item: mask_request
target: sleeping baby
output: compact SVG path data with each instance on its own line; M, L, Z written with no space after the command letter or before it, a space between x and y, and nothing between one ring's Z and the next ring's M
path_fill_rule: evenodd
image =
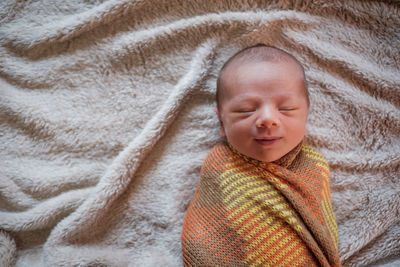
M181 239L182 243L183 261L185 266L339 266L337 225L332 209L329 185L329 168L323 156L303 141L306 130L306 122L310 105L304 69L297 59L281 49L264 45L256 45L245 49L237 53L227 61L220 71L217 83L217 104L216 111L220 124L220 134L227 142L215 146L207 156L202 167L200 179L185 217Z

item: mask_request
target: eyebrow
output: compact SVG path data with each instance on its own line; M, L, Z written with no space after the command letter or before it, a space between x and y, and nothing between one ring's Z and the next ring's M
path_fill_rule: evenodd
M246 104L250 104L254 103L259 102L258 98L254 96L245 96L247 95L243 96L234 97L232 100L233 103L241 104L242 103Z
M254 101L254 102L258 101L258 97L257 96L253 96L250 94L241 94L243 95L236 96L231 99L234 101L247 101L251 102ZM294 93L284 93L280 94L276 94L268 97L271 97L269 98L284 99L297 99L299 95L300 94Z

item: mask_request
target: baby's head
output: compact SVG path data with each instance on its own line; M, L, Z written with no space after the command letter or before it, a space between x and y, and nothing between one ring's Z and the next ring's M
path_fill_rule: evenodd
M249 157L265 162L271 162L277 160L295 148L303 140L306 130L306 124L309 107L309 100L305 74L302 66L293 56L277 48L263 45L257 45L240 51L228 60L220 71L217 83L217 105L216 110L221 126L220 135L227 138L228 142L241 153Z

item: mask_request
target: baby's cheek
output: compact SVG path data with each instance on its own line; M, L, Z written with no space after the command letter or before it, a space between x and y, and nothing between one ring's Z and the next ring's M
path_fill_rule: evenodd
M238 122L234 124L235 130L236 132L245 133L251 130L251 123L247 122L249 121L243 120L242 121L238 121Z
M302 116L300 117L294 117L286 120L285 123L288 127L298 129L305 129L307 120L306 121L306 117L302 117Z
M244 136L246 127L243 123L233 123L226 130L227 131L226 134L228 138L229 141L234 141L233 139L235 139L235 141L240 140Z

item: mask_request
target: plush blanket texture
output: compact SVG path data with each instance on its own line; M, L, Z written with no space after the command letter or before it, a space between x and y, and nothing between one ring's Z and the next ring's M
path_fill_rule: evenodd
M400 49L400 6L398 1L359 1L171 0L33 0L27 1L1 0L0 8L0 266L182 266L180 239L184 215L197 183L202 162L209 151L218 141L218 122L213 110L216 76L224 61L241 48L259 43L277 46L293 54L305 65L312 102L307 131L307 140L325 156L331 168L331 187L333 206L339 229L339 253L344 266L387 265L400 266Z

